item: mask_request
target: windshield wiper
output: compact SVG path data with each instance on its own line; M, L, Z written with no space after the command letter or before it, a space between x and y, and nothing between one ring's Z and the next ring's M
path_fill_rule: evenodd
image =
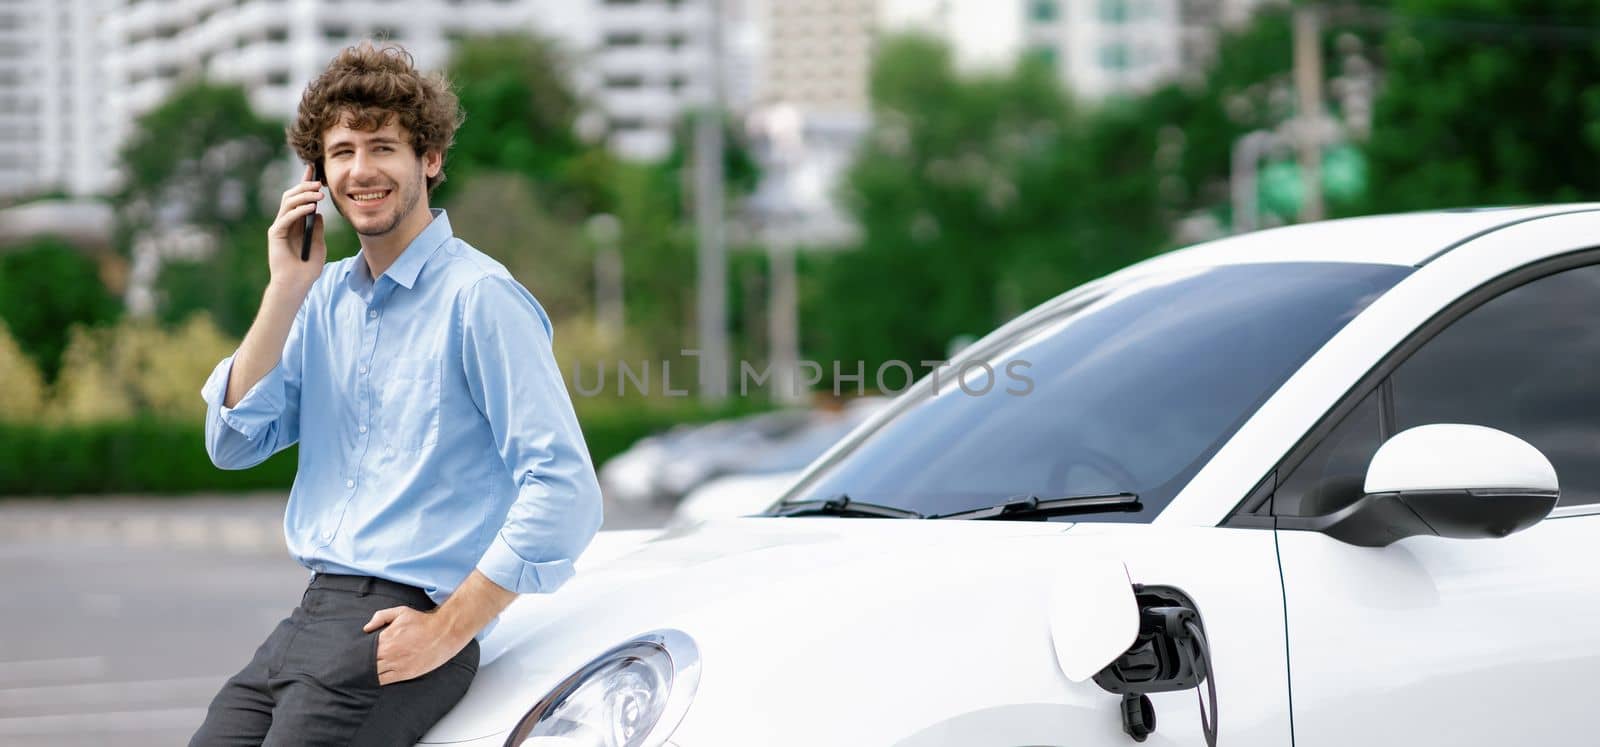
M781 517L798 516L826 516L919 519L923 518L922 514L914 511L876 504L857 501L843 494L825 500L784 503L768 515Z
M998 504L982 508L926 517L931 519L996 520L1041 520L1053 516L1086 513L1119 512L1136 512L1143 509L1138 496L1132 493L1120 493L1073 496L1043 499L1033 495L1015 497Z

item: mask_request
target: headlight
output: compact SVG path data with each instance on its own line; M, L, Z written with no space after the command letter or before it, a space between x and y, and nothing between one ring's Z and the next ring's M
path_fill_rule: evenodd
M662 744L677 726L691 701L699 679L699 654L691 638L678 630L661 630L643 634L604 653L561 682L525 715L506 742L506 747L652 747Z

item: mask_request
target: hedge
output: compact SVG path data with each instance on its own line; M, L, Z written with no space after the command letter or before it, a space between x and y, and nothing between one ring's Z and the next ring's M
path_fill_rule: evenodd
M296 472L297 447L292 447L249 470L221 470L212 465L203 446L203 426L199 423L138 420L127 422L64 426L0 423L0 495L57 495L219 492L288 489ZM580 417L587 444L596 466L625 449L640 438L682 422L696 422L745 413L761 408L745 402L713 410L689 404L668 409L659 407L619 408L584 414Z

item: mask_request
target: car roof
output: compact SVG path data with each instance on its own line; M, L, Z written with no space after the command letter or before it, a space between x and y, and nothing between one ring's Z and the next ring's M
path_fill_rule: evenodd
M1141 264L1142 269L1170 266L1199 266L1286 261L1339 262L1419 266L1463 241L1508 225L1547 216L1600 209L1600 202L1551 205L1444 210L1332 220L1267 229L1211 241L1168 253Z

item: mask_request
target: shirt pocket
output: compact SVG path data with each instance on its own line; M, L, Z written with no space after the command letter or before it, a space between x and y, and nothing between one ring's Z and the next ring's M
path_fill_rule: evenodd
M382 389L382 407L378 418L383 427L381 433L387 447L410 452L418 451L437 442L439 429L441 361L436 358L395 358L390 364Z

